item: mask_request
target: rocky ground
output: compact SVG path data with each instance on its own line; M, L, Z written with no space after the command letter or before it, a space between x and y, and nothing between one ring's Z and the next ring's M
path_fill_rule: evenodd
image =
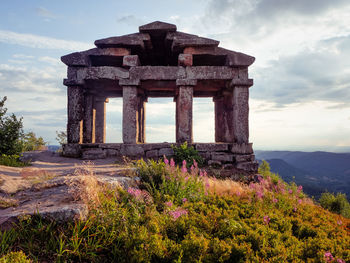
M49 217L59 220L66 220L71 218L82 217L86 216L88 211L86 204L74 196L74 191L71 191L72 185L75 186L74 180L85 175L93 175L99 183L117 184L125 186L131 183L131 178L127 176L132 168L124 165L117 165L114 159L106 159L96 160L89 162L77 159L61 157L57 153L46 151L37 151L35 152L25 153L24 157L32 160L32 166L21 168L9 167L0 165L0 228L3 229L9 228L12 224L20 216L30 215L38 212L44 217Z

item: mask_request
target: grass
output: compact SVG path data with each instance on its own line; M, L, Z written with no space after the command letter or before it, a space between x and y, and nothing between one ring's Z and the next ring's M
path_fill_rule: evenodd
M19 160L20 155L8 155L2 154L0 157L0 165L8 166L13 167L22 167L29 166L30 164L30 162L23 162Z
M10 207L14 207L18 206L18 201L14 199L0 196L0 209L4 209Z
M141 180L137 188L130 187L126 190L119 187L114 188L96 183L92 172L88 169L76 170L75 180L67 182L76 197L88 203L90 208L90 214L87 219L61 223L44 220L38 215L22 219L12 230L0 232L0 255L9 258L12 252L21 251L33 262L218 262L330 262L331 257L336 262L350 262L350 220L332 213L313 203L303 192L300 186L287 184L269 171L263 171L258 182L247 184L210 178L196 167L190 170L185 167L177 167L167 160L157 162L138 161L136 171Z

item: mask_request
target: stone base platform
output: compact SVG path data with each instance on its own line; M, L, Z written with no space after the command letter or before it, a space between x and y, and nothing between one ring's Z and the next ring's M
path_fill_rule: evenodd
M127 156L137 158L157 159L163 157L164 155L169 158L174 155L171 145L181 145L174 143L155 143L135 144L113 143L87 143L83 144L67 144L63 146L63 156L79 158L91 160L96 159L101 159L109 157ZM256 172L258 168L258 164L255 158L251 143L246 144L226 143L194 143L188 146L193 146L205 160L206 164L222 166L225 168L236 168L251 172Z

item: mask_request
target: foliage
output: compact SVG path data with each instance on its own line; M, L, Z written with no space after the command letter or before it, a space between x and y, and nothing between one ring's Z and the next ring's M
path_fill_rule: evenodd
M67 143L67 133L64 131L56 131L56 137L57 135L56 140L58 141L61 146Z
M5 255L0 258L0 263L29 263L31 262L22 251L18 251L20 252L11 252Z
M325 210L305 197L300 186L286 184L282 181L273 179L268 172L256 182L239 188L239 192L220 194L220 189L211 190L209 180L216 181L215 187L220 185L221 180L208 179L203 172L195 168L187 172L185 162L181 168L175 166L174 162L165 159L164 162L147 162L140 161L137 165L137 172L141 180L141 189L130 187L126 190L120 189L104 188L99 194L99 203L90 211L90 215L86 220L64 223L59 223L42 219L39 215L21 219L20 223L12 230L0 232L0 254L5 254L11 251L22 251L35 261L58 262L331 262L350 262L350 220ZM153 172L160 179L156 183L150 179ZM195 188L186 183L191 179ZM173 187L178 179L180 187ZM196 191L204 193L192 196ZM167 188L167 192L161 190Z
M22 151L22 146L19 140L23 132L22 128L23 128L22 118L18 118L13 114L9 116L6 116L7 108L4 107L5 102L7 99L6 95L0 102L0 154L4 154L9 155L18 154Z
M39 150L44 146L47 144L42 137L37 138L34 132L29 132L24 134L21 137L22 151L32 151Z
M14 167L22 167L30 165L30 162L25 161L25 162L19 160L20 156L18 155L8 155L2 154L0 157L0 165L2 165Z
M182 161L185 160L187 164L187 168L190 168L193 164L193 160L195 160L200 167L202 165L204 161L202 157L199 155L198 151L195 150L193 146L188 146L187 142L185 142L179 146L173 145L171 146L174 152L174 159L177 164L181 164Z
M339 193L336 195L327 192L322 194L319 200L320 203L322 207L330 211L341 215L345 217L350 218L350 204L345 194Z

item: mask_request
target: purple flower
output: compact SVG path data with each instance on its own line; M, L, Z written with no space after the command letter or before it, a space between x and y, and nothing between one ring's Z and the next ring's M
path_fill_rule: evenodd
M273 203L277 203L278 201L278 199L274 198L273 197L273 201L272 199Z
M294 206L293 211L296 212L297 210L296 206L295 208Z
M340 225L342 225L342 221L341 220L337 220L337 224Z
M326 261L326 262L330 262L334 260L334 258L330 252L325 252L324 256Z
M170 161L170 166L173 167L175 167L175 163L172 157Z
M293 190L291 189L287 192L289 192L289 194L293 194Z
M187 202L187 198L183 198L182 201L183 203Z
M164 156L164 162L167 166L169 164L169 160L165 157L167 156Z
M300 185L301 186L298 186L297 192L300 193L303 189L304 188Z
M165 205L169 207L171 207L173 205L172 201L167 201L169 202L165 202Z
M189 214L188 213L188 211L187 210L180 207L175 210L174 211L170 211L168 212L169 214L173 219L174 220L175 220L181 216Z
M301 199L298 199L298 203L299 205L303 202L302 201Z
M270 221L270 217L268 216L264 216L264 218L263 219L265 224L268 225Z

